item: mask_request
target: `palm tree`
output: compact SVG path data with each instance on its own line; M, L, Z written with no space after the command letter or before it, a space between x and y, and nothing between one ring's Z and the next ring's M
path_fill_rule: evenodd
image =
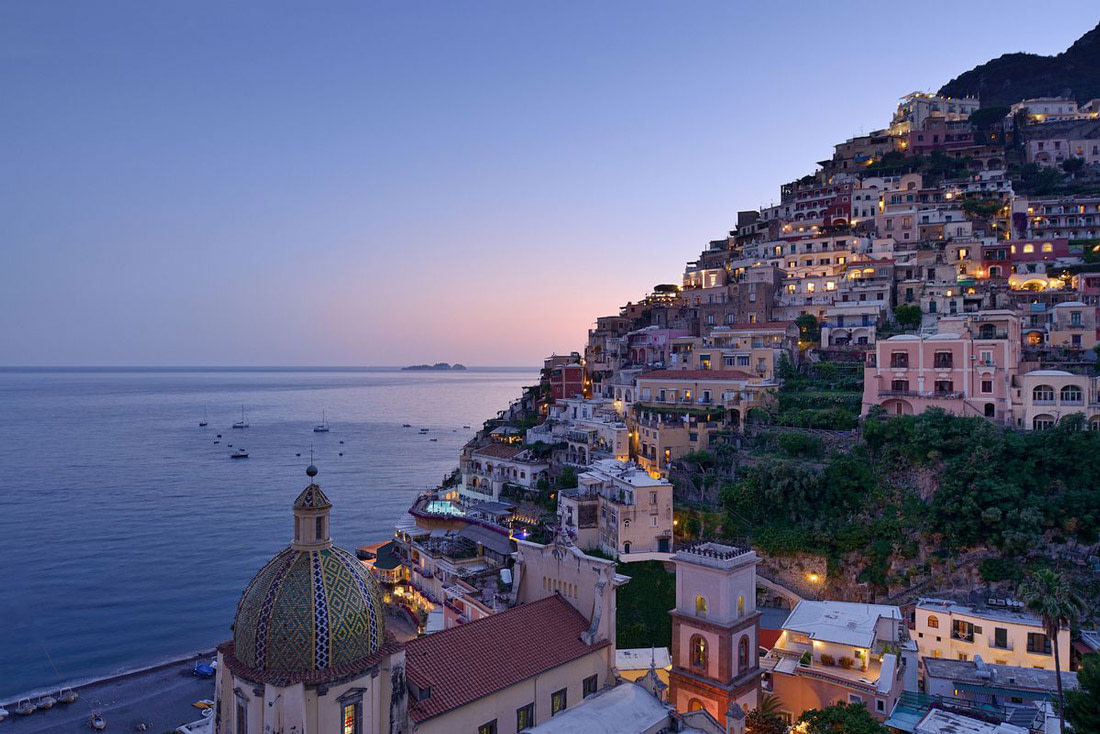
M1018 595L1028 609L1040 616L1048 639L1053 646L1054 652L1058 698L1058 710L1060 721L1060 733L1065 733L1064 698L1057 636L1063 626L1068 627L1081 613L1085 604L1072 585L1061 573L1048 569L1042 569L1030 575L1021 585L1018 591Z

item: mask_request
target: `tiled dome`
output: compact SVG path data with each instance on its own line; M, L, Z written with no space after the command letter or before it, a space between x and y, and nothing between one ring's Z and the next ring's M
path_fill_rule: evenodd
M234 624L234 654L240 662L257 671L299 672L339 668L369 656L383 644L385 638L383 607L376 580L350 552L331 546L312 550L304 550L291 546L278 553L253 579L245 591L238 606Z

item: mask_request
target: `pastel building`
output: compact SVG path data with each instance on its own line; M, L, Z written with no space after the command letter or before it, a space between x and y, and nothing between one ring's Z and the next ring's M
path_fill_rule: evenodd
M1016 415L1016 428L1028 430L1045 430L1057 425L1065 416L1084 413L1087 427L1092 430L1100 429L1100 397L1097 393L1097 382L1095 378L1059 370L1034 370L1020 376L1015 398L1017 404Z
M562 525L575 539L576 545L585 550L594 549L616 556L644 553L667 553L671 551L673 519L672 515L673 487L667 480L653 477L636 464L605 459L595 461L578 479L578 487L558 492L558 514Z
M915 607L913 633L922 657L969 661L980 655L983 660L992 664L1032 668L1054 669L1053 644L1057 644L1063 665L1068 668L1070 656L1070 632L1067 628L1059 632L1056 642L1049 639L1039 618L1015 608L979 608L938 599L921 599Z
M787 718L793 720L806 710L824 708L836 703L864 704L878 721L886 720L903 691L917 689L917 646L910 640L899 608L894 606L828 601L804 601L798 603L785 621L777 643L762 662L765 673L765 688L778 697Z
M1015 311L991 311L940 318L938 333L930 335L902 334L876 343L874 351L868 353L864 379L863 413L879 404L890 414L898 415L919 413L930 407L938 407L956 415L984 417L1000 421L1012 419L1012 384L1020 362L1020 323Z

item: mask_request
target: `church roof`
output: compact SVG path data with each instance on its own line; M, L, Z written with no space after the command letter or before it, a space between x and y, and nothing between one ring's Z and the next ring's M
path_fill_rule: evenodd
M352 554L338 547L304 550L288 547L279 553L258 572L241 597L234 622L234 655L243 665L255 672L270 671L297 673L338 668L368 657L386 642L383 608L376 581ZM328 502L318 490L316 496Z
M588 620L560 596L555 595L465 624L410 641L406 646L406 673L410 682L428 695L421 700L409 699L409 718L418 723L460 707L510 686L609 646L610 642L604 639L588 646L580 638L589 626Z
M332 507L332 503L317 484L311 483L306 489L302 491L293 504L293 509L324 509Z

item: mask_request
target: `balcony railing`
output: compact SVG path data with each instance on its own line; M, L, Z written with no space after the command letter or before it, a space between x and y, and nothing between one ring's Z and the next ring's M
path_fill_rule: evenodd
M939 399L962 399L966 397L963 392L932 392L910 391L880 390L878 393L879 397L909 397Z

